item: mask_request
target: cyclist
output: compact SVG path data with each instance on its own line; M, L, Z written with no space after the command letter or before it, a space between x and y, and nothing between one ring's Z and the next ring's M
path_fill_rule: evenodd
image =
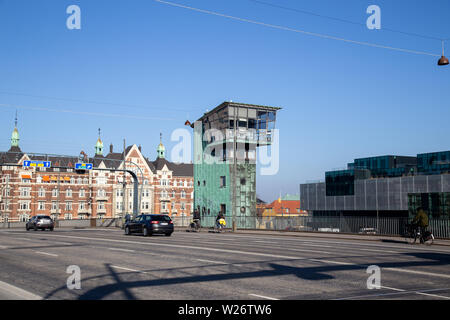
M201 226L200 219L200 213L197 208L196 210L195 208L193 215L193 223L191 224L191 228L196 229L194 230L199 230Z
M420 242L424 244L424 239L426 230L429 224L429 221L428 216L424 210L422 210L424 209L420 207L417 209L417 213L415 217L412 222L412 223L415 227L419 229L420 235Z
M216 219L216 226L219 231L224 227L226 223L225 222L224 216L222 212L219 212L219 213Z

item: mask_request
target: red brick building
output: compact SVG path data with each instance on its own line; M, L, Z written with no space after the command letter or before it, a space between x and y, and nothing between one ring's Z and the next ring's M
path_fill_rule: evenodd
M165 149L161 141L157 149L157 158L152 162L142 154L141 148L134 145L127 147L123 153L114 153L112 144L108 155L103 156L103 143L99 137L95 146L95 157L89 158L82 150L80 157L44 156L22 152L19 146L19 135L16 123L11 140L11 148L6 152L0 152L0 164L15 164L20 166L0 166L0 221L26 221L31 217L38 214L49 215L59 219L76 219L122 217L127 213L133 213L133 185L131 176L127 174L124 182L124 173L112 170L125 168L135 172L139 179L139 213L164 213L175 216L189 216L193 208L193 164L176 164L165 160ZM73 169L76 162L94 163L94 168L112 169L103 171L95 170L80 174ZM52 161L52 168L24 168L22 163L27 160ZM69 169L57 169L58 165Z

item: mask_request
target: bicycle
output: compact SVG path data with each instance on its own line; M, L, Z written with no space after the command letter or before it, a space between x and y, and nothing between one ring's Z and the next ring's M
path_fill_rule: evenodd
M422 234L419 226L415 224L407 224L406 226L405 239L407 243L411 244L411 245L416 243L417 239L419 239L420 243L423 244L429 245L433 244L434 240L434 236L432 232L425 230Z
M195 219L190 223L189 227L190 228L185 231L189 232L200 232L201 224L200 226L200 221L197 219Z

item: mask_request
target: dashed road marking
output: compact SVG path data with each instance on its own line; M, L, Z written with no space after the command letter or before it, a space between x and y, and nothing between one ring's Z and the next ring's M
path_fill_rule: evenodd
M270 300L281 300L276 298L260 295L254 294L249 294L249 296L252 296L265 299Z

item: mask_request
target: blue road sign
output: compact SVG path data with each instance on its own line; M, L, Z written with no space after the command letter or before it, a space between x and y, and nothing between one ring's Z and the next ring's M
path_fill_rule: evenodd
M75 169L78 170L92 170L93 168L93 164L80 163L76 163L75 165Z
M49 161L24 161L23 163L23 167L33 167L46 168L50 168L51 166L51 162Z

